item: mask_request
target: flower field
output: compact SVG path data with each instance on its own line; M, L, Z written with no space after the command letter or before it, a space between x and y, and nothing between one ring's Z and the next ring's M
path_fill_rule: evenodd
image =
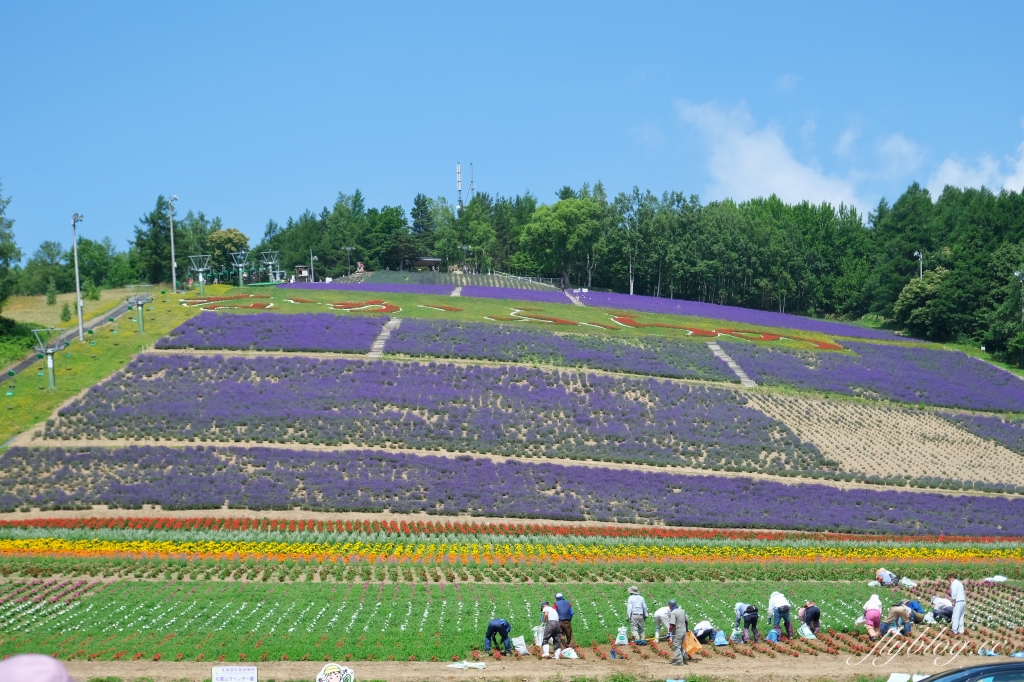
M1024 382L1012 374L960 352L901 345L846 342L846 347L857 355L837 353L814 353L793 349L723 341L722 346L744 369L752 379L767 386L782 385L860 396L967 409L1024 411Z
M270 313L243 315L227 315L205 312L190 319L157 342L156 348L232 349L247 350L341 352L367 353L386 321L387 317L346 317L330 314L301 313L289 315Z
M571 300L560 290L548 288L542 289L525 289L498 287L470 286L463 286L460 296L474 298L487 298L491 299L525 301L542 303L571 304Z
M516 455L709 466L735 465L755 469L829 470L835 467L811 445L803 443L782 424L745 405L747 398L726 388L591 374L578 371L555 372L519 367L462 366L443 363L376 363L354 360L278 357L159 356L143 354L113 377L59 412L59 419L46 425L46 438L168 438L222 441L346 444Z
M778 328L818 332L831 336L888 340L900 339L893 332L865 328L853 325L767 311L692 301L589 291L576 294L582 302L589 306L603 307L618 310L629 310L659 314L692 316Z
M393 512L667 524L677 526L772 528L868 532L888 534L924 533L981 536L1024 536L1024 499L977 495L961 496L885 489L843 488L807 483L793 484L764 479L676 474L658 471L565 465L512 458L503 461L483 458L424 456L395 452L351 450L308 450L213 445L181 447L154 446L113 448L12 448L0 454L0 470L4 483L0 498L0 511L25 507L80 508L98 504L131 509L154 503L168 509L244 508L258 510L301 508L315 511Z
M536 363L607 370L616 372L696 379L724 382L737 382L735 375L724 367L701 342L673 341L655 336L638 339L618 339L592 335L553 333L549 330L501 325L438 320L407 319L393 334L385 352L413 356L483 359L520 363Z

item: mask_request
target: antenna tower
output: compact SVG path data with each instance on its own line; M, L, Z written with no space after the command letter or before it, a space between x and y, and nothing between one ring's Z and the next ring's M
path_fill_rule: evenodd
M192 263L192 269L198 273L200 286L200 295L205 297L205 286L204 273L209 271L209 264L211 257L210 255L193 255L189 257Z
M463 210L462 193L461 164L457 161L456 167L457 189L458 196L456 210L456 215Z
M135 284L129 285L130 293L128 300L130 304L136 307L138 323L138 332L145 335L144 322L144 305L151 300L150 293L152 285L146 284Z
M473 164L471 161L470 166L471 178L468 196L470 203L475 195L475 188L474 175Z
M32 332L36 338L37 342L36 349L41 359L45 355L47 368L48 382L48 388L54 391L56 387L54 365L54 353L62 348L66 348L70 343L60 341L60 329L53 327L42 329L33 329Z

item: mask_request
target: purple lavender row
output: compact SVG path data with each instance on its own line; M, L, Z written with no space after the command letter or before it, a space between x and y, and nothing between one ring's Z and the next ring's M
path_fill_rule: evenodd
M893 340L900 339L892 332L862 328L857 326L787 314L693 301L597 292L579 293L579 298L587 305L662 314L687 315L776 328L818 332L832 336Z
M931 493L839 488L816 484L791 484L745 478L688 475L510 460L502 462L466 457L452 458L369 451L306 452L265 448L186 447L174 448L156 446L112 449L12 448L0 455L0 467L7 471L31 469L39 475L7 485L0 495L0 511L10 511L23 505L70 509L99 503L134 510L145 504L159 504L167 509L205 509L222 507L226 499L232 508L262 510L301 507L306 510L414 513L629 522L657 522L685 526L767 528L890 533L989 535L1024 535L1024 500L978 496L948 496Z
M321 283L298 282L279 285L278 289L298 289L313 290L371 292L402 294L415 294L450 295L454 290L454 285L405 284L395 283L376 283L372 282L360 283Z
M461 296L466 297L547 303L564 304L571 304L571 300L558 289L524 289L500 287L470 286L464 286L461 292Z
M289 314L269 313L247 314L223 314L203 311L199 316L191 318L157 342L156 348L178 348L344 352L368 352L388 317L346 316L327 313L305 313Z
M590 335L558 333L535 323L522 323L518 326L409 318L391 336L386 348L387 353L434 357L485 359L520 363L531 362L638 374L735 382L735 375L713 356L704 343L689 341L671 341L655 336L648 336L641 339L621 339Z
M940 416L980 437L994 441L1019 454L1024 455L1024 423L1018 420L1009 421L997 416L971 415L938 412Z
M721 345L754 381L767 385L786 385L845 394L887 398L903 402L982 410L1024 411L1024 382L1012 374L960 352L911 346L848 342L843 344L857 355L842 353L816 353L785 348L772 348L750 343L719 341Z
M165 438L349 444L518 455L534 453L551 457L663 463L757 471L784 461L787 468L802 471L833 470L837 467L780 422L745 404L746 399L731 389L671 382L511 366L487 367L435 363L396 363L291 357L162 356L142 354L114 376L58 412L60 419L46 427L48 437ZM779 453L777 458L762 457L762 452Z

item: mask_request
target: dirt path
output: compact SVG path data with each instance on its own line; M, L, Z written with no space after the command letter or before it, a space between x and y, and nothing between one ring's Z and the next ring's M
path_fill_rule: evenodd
M936 665L933 657L901 656L884 665L872 666L870 659L858 665L848 665L845 655L778 659L727 659L723 657L700 661L683 667L672 666L665 660L551 660L495 661L485 657L486 670L460 670L448 668L446 663L414 662L349 662L358 681L383 680L390 682L412 682L466 680L495 680L535 682L581 677L602 679L614 674L628 674L642 679L655 680L699 676L722 680L778 682L785 680L852 680L860 676L886 677L893 672L932 674L941 670L953 669L979 664L977 656L961 656L946 665ZM145 677L157 682L200 681L211 677L211 663L144 662L74 661L65 662L72 677L81 680L97 677L116 676L126 680ZM314 681L324 662L274 662L257 664L259 679L296 680Z
M7 446L81 448L123 448L134 445L160 446L180 448L200 446L222 448L264 448L284 450L322 452L349 451L371 451L412 454L420 456L437 456L449 458L468 457L501 463L511 460L537 464L542 463L570 466L692 475L718 478L722 477L745 478L772 481L792 485L800 483L822 485L844 490L860 489L877 491L886 489L906 491L919 490L914 488L897 488L853 482L799 477L786 477L760 473L716 471L671 465L661 466L638 463L628 463L562 458L526 457L521 458L481 453L464 453L441 450L428 450L406 447L380 447L351 444L324 445L293 443L259 442L181 441L148 439L117 440L107 439L47 439L34 437L35 431L44 429L44 424L39 424L9 441ZM963 490L930 489L926 492L954 496L966 495L1015 499L1016 495ZM4 473L0 470L0 482Z

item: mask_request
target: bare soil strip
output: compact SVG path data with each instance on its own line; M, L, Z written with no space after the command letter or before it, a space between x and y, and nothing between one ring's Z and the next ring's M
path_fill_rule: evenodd
M717 658L697 661L686 666L673 666L664 660L644 660L633 657L627 660L544 660L498 661L485 657L486 670L460 670L448 668L445 662L348 662L358 680L386 680L390 682L410 682L462 680L498 680L536 682L582 677L602 679L614 674L628 674L642 679L657 680L698 676L721 680L742 680L746 682L780 682L786 680L853 680L860 676L884 677L893 672L930 674L979 664L977 657L960 656L945 665L935 665L935 658L915 655L897 656L885 666L885 657L874 667L870 659L853 666L859 659L841 656L810 656L781 660ZM111 662L71 660L64 663L72 677L80 680L115 675L126 680L143 677L158 682L198 681L211 678L211 663L133 661ZM257 662L260 679L295 680L314 680L324 662ZM938 659L945 663L949 656Z

